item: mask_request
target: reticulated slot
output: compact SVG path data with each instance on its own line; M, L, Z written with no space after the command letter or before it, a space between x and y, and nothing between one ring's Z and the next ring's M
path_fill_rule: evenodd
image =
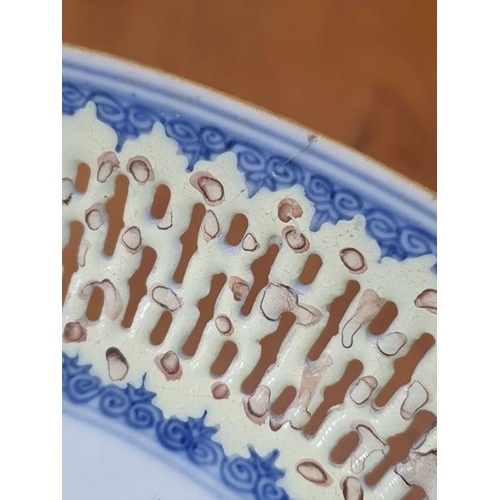
M101 316L104 304L104 292L102 288L95 286L92 290L90 298L88 302L85 314L89 321L97 321Z
M225 341L220 350L218 355L214 361L211 367L211 374L216 377L220 377L225 374L231 364L236 356L238 352L237 346L234 342L230 341Z
M77 172L74 184L75 190L81 193L85 193L88 187L89 179L90 181L91 170L89 166L85 163L80 163L77 168Z
M322 402L303 429L306 436L313 436L317 432L327 416L330 409L335 406L343 403L347 391L351 385L361 374L363 370L363 364L358 360L351 360L348 364L340 380L324 389Z
M163 343L165 339L169 329L172 322L172 315L170 311L165 310L160 317L150 334L149 340L152 345L157 346Z
M234 216L231 222L230 227L227 233L226 237L226 241L229 245L234 246L238 245L242 240L245 234L248 227L248 220L246 216L239 213Z
M275 399L271 406L271 411L273 415L283 415L296 397L297 391L294 386L286 386L283 390L279 396Z
M156 190L150 210L150 214L153 218L158 219L162 219L166 213L171 197L171 192L168 186L160 183Z
M207 324L213 317L216 301L226 281L226 275L222 273L212 276L210 290L208 294L198 302L199 315L198 320L195 326L182 347L183 354L187 357L192 357L196 353L204 330Z
M129 328L132 324L140 302L147 292L146 280L151 272L156 261L157 254L155 250L150 247L144 247L141 256L141 262L138 268L128 281L130 293L126 310L121 325L125 328Z
M318 254L314 254L309 255L299 277L299 282L303 285L310 285L315 279L318 273L322 266L323 262L321 258Z
M281 315L278 326L276 330L259 341L261 348L261 355L257 363L254 367L252 371L243 382L241 387L244 394L251 394L256 390L269 367L276 362L277 357L282 344L285 338L292 327L296 319L295 315L289 312L286 312Z
M375 317L371 321L368 326L368 331L374 335L380 335L386 332L392 323L396 318L398 314L398 309L395 303L391 301L386 301L382 307Z
M104 255L111 256L114 254L119 235L124 225L123 217L128 195L129 179L124 175L117 175L115 182L115 192L112 198L111 197L104 207L108 215L108 230L104 246Z
M312 361L317 360L328 344L333 337L338 334L340 322L344 316L351 303L359 292L360 290L360 286L358 282L352 280L347 283L346 288L343 294L335 298L330 305L329 310L329 316L326 325L308 353L307 358Z
M396 464L406 459L413 445L435 425L437 420L433 413L426 411L420 411L415 416L410 425L401 433L391 437L386 441L390 449L380 462L366 475L365 479L367 486L373 486L377 484L386 472Z
M330 454L330 458L335 464L340 465L344 463L351 455L358 445L360 440L359 435L356 431L351 431L342 437L335 446L332 450Z
M409 382L418 364L424 357L428 351L435 343L434 337L428 333L424 333L415 341L406 355L395 360L394 365L394 372L392 377L378 393L374 401L375 407L380 408L386 405L392 397L401 387Z
M412 486L410 490L408 492L402 499L403 500L426 500L427 496L425 491L422 487L418 486Z
M256 299L261 290L269 283L269 274L272 266L279 252L279 247L275 244L271 244L265 254L264 254L252 263L251 268L254 280L243 305L240 312L245 316L249 315L252 309Z
M180 239L183 247L180 259L176 269L174 273L173 278L176 283L182 283L189 264L193 255L196 253L198 246L197 239L198 241L198 235L205 213L205 207L199 203L194 205L191 216L190 224L187 229L183 234Z

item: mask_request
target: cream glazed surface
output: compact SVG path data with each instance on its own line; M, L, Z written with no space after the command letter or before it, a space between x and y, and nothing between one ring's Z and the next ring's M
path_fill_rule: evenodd
M93 366L91 372L101 380L122 387L143 385L156 396L153 402L166 417L195 418L207 411L206 424L220 428L213 438L221 444L226 455L248 456L249 443L262 457L278 449L277 466L286 472L280 483L292 499L401 499L412 485L423 486L429 498L435 498L436 427L429 429L416 444L407 459L389 470L375 486L368 486L363 479L389 452L388 438L404 432L420 409L436 414L436 347L431 345L409 379L380 409L375 402L394 374L394 361L407 355L422 334L435 340L437 301L434 255L398 260L381 256L379 245L367 235L364 216L310 230L315 210L300 184L272 192L263 188L251 197L233 151L222 153L212 161L197 161L192 172L186 171L188 160L159 123L149 133L125 142L120 152L115 152L116 131L97 120L95 106L90 103L72 116L63 116L63 247L70 241L70 224L77 220L83 229L77 261L63 308L63 352ZM360 287L332 336L315 360L307 355L328 325L330 303L343 294L349 281L355 281ZM119 176L124 176L129 189L121 227L111 256L104 253L109 227L107 203L113 198ZM342 403L329 409L322 406L324 390L341 379L350 361L359 360L362 369L349 386ZM131 312L129 280L139 267L145 250L155 253L154 265L142 286L145 292L135 313ZM359 444L344 464L334 464L329 455L341 438L353 430L359 434ZM368 327L388 300L397 305L397 316L382 335L372 335ZM214 377L210 368L227 341L234 344L238 352L223 375ZM159 185L169 186L170 198L167 209L160 218L151 217L150 208ZM191 226L197 228L197 250L186 265L180 265L185 231ZM235 246L224 239L236 214L245 215L249 226ZM311 284L302 284L298 278L311 254L321 256L322 266ZM268 366L259 362L264 338L275 332L282 340ZM267 280L258 287L252 271L252 263L271 251L271 264ZM96 287L103 291L104 301L100 318L91 322L85 314L89 300ZM288 385L296 388L296 396L282 415L271 412L272 404ZM151 344L150 335L165 311L172 317L166 338L158 345ZM85 193L75 188L78 167L83 162L92 171ZM201 325L198 305L210 292L214 299L213 314ZM308 422L315 418L320 427L310 436ZM245 382L251 373L258 373L257 382Z

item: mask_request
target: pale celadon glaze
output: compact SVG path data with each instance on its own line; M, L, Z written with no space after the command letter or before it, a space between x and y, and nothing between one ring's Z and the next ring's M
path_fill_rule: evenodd
M409 384L401 388L383 409L375 409L372 404L378 391L393 376L393 360L406 354L414 341L425 332L436 335L435 299L420 295L426 290L436 290L435 256L426 256L398 261L381 255L378 245L367 235L363 216L322 226L316 233L309 230L314 208L299 185L273 192L263 189L250 198L243 174L237 168L237 156L231 152L223 153L213 161L197 161L192 173L185 171L188 161L161 125L154 126L151 133L126 142L116 157L120 166L98 176L98 160L105 152L115 152L116 132L96 119L93 103L71 116L63 116L63 199L69 200L63 207L63 246L68 242L70 221L80 221L84 227L80 267L72 278L67 299L63 307L63 331L68 323L78 322L86 331L85 341L63 342L63 351L93 365L92 373L107 383L140 385L146 373L145 387L158 395L154 402L166 415L185 419L208 411L207 424L221 427L213 438L221 443L226 453L247 456L249 442L261 456L279 449L277 466L287 471L281 484L292 498L328 500L345 498L341 486L347 477L362 478L379 463L387 449L387 439L404 431L416 410L423 409L436 413L436 347L432 347L417 367ZM306 366L315 382L310 394L298 394L277 431L270 424L269 405L288 384L300 388L308 351L327 323L328 307L334 298L342 294L349 279L358 281L361 289L340 323L339 334L334 336L318 360ZM258 409L258 419L248 413L248 398L239 388L260 357L259 340L277 329L278 322L266 318L258 304L271 299L262 306L278 314L291 309L301 321L295 323L281 346L276 363L267 371L251 404ZM388 332L403 332L406 342L400 347L396 336L386 341L388 349L400 348L395 356L384 356L376 345L380 339L367 332L368 319L361 320L350 346L349 325L366 290L373 290L375 306L389 299L398 306L398 314ZM261 291L249 316L242 316L228 281L234 276L252 285L251 263L266 252L272 242L281 247L269 277L270 285ZM324 388L340 379L350 359L362 361L364 371L348 391L344 403L330 411L316 434L308 439L300 429L322 401ZM208 293L212 276L223 272L228 279L217 300L213 320L208 323L195 356L189 359L181 354L182 345L198 320L198 301ZM128 198L123 218L124 225L112 258L102 254L108 226L103 206L113 195L118 174L129 177ZM145 245L155 249L158 258L147 280L147 295L141 300L131 328L124 329L120 324L129 298L128 280L138 267ZM198 234L198 250L192 258L182 284L175 283L172 278L181 252L180 236L187 230L193 205L204 202L206 231ZM378 439L367 433L351 457L342 465L334 465L328 456L340 438L360 425L370 428ZM229 247L223 240L234 214L245 214L249 222L248 232L258 244L254 251ZM410 487L391 469L374 488L364 487L364 499L402 498ZM173 322L163 343L157 347L150 344L149 335L165 309L153 297L153 290L159 286L170 289L164 297L173 310ZM116 288L116 297L107 288L103 313L98 321L90 322L85 317L91 283L107 279ZM209 373L211 365L227 338L236 343L239 352L223 377L215 378ZM170 186L171 198L162 230L148 213L156 190L161 183ZM208 174L223 186L224 196L220 202L210 203L196 187L196 176ZM313 252L321 256L323 265L311 286L298 285L298 279L307 257ZM146 158L151 166L150 178L141 184L127 169L130 158ZM278 216L278 204L287 197L297 201L303 214L285 223ZM363 256L365 270L355 273L341 260L341 251L353 247ZM79 194L73 186L78 164L87 163L92 171L86 194ZM169 351L177 354L181 369L172 377L160 369L159 358ZM309 247L305 252L294 251L283 237L285 227L291 226L297 238L306 237ZM233 324L231 337L220 334L214 318L225 314ZM422 454L437 448L435 427L417 450ZM227 384L229 397L215 400L211 390L215 382ZM108 348L117 348L127 361L114 363L105 356ZM378 382L375 391L357 381L370 375ZM298 292L298 304L290 306L291 296L281 284ZM428 498L435 498L435 485L426 485ZM353 480L349 499L355 499L357 483Z

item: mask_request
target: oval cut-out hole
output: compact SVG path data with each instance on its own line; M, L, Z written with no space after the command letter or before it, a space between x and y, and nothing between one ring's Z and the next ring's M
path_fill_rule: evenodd
M121 326L128 329L132 324L138 307L141 300L147 293L146 281L156 261L157 254L155 250L150 247L144 247L142 251L141 262L138 268L128 281L130 292L129 300Z
M150 214L153 218L158 219L162 219L165 214L169 204L171 196L171 192L168 186L161 184L157 187L154 197L150 210Z
M231 341L226 341L221 348L217 357L213 363L211 367L211 374L216 377L220 377L224 375L238 353L238 349L235 343Z
M108 230L106 239L104 245L104 255L111 256L114 254L119 234L124 226L123 217L128 195L129 179L124 175L117 175L115 182L115 192L112 198L106 203L105 208L108 215Z
M248 220L246 216L239 213L234 216L231 222L230 227L227 233L226 237L226 241L229 245L234 246L238 245L242 240L248 227Z
M281 315L277 329L264 337L259 342L261 349L261 355L257 363L254 367L252 371L243 382L241 387L244 394L251 394L256 390L268 368L276 361L279 350L285 338L292 327L296 319L295 315L289 312L286 312Z
M330 454L330 458L335 464L339 465L343 464L347 460L358 445L360 440L359 434L355 431L351 431L340 439L336 445L332 450Z
M398 309L395 303L391 301L386 301L380 310L370 323L368 326L368 331L374 335L380 335L386 332L392 323L396 318L398 314Z
M206 212L205 208L202 204L198 203L193 206L190 223L187 229L180 238L183 248L179 262L173 276L175 283L182 283L190 261L197 250L198 246L197 242L199 230Z
M183 346L182 349L183 354L187 357L192 357L196 352L204 330L207 324L213 317L216 301L226 281L226 275L222 273L212 276L210 289L209 293L198 302L199 317L195 326Z
M309 360L314 361L318 359L332 338L338 334L340 322L345 314L350 304L359 292L360 290L360 286L358 282L352 280L347 283L346 288L343 294L335 298L330 305L329 310L329 316L326 324L316 341L311 348L307 356Z
M269 282L269 274L272 266L279 252L279 248L276 244L272 244L265 253L251 264L251 268L254 280L252 286L249 291L245 301L241 309L241 313L245 316L249 315L253 307L255 301L259 293Z
M287 386L281 393L274 401L271 406L271 410L272 414L277 415L283 415L296 396L297 392L296 388L293 386Z
M347 391L351 385L361 374L363 370L363 364L358 360L351 360L348 364L340 380L324 389L323 394L323 400L310 419L304 428L304 434L307 436L312 436L316 434L327 415L330 408L343 403Z
M379 392L374 401L375 407L380 408L386 405L395 393L404 385L408 383L411 379L414 371L427 352L435 343L434 337L428 333L424 333L415 341L406 355L396 359L393 366L394 372L391 378Z
M299 282L304 285L309 285L313 282L322 266L323 262L320 256L314 253L309 255L299 277Z
M98 287L94 287L88 303L87 308L85 314L89 321L96 321L100 318L102 311L104 303L104 291Z
M172 322L172 314L168 311L164 311L157 322L155 326L151 332L149 339L151 344L155 346L162 344L165 339L169 329Z
M385 473L396 464L406 459L413 445L436 424L437 419L433 413L426 411L420 411L415 416L413 420L404 432L393 436L388 439L389 450L383 458L365 477L365 481L368 486L373 486L377 484Z
M85 193L88 187L89 182L91 173L90 167L85 163L80 163L77 168L77 172L74 184L76 190L81 193Z
M62 252L62 263L63 267L62 284L62 300L64 305L68 291L72 276L78 269L78 253L84 232L84 228L82 223L78 221L72 221L70 225L70 234L68 242Z

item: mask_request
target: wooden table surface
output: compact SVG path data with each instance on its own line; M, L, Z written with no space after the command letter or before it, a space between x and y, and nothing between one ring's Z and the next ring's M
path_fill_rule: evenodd
M168 71L223 91L266 108L349 145L369 155L432 189L436 189L436 0L168 0L63 0L63 41L116 55Z

